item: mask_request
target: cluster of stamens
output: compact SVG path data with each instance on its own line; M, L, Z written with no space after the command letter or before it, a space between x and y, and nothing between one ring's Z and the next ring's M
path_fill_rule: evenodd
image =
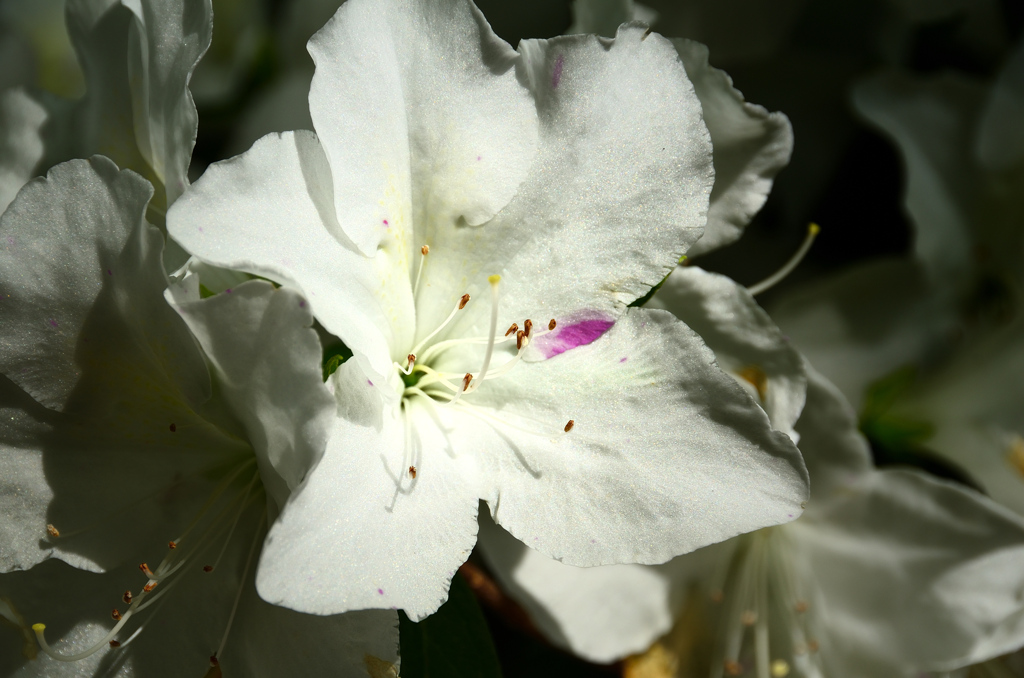
M403 407L407 408L413 399L419 398L430 407L451 407L475 416L492 424L499 424L537 435L555 437L569 433L576 423L570 419L564 426L554 427L542 425L527 429L515 423L498 418L494 413L475 406L463 398L481 388L484 382L500 378L508 374L522 359L532 340L554 331L558 323L553 318L548 321L546 330L536 330L532 319L525 319L522 323L512 322L502 336L498 336L498 305L500 276L494 274L488 278L491 288L491 315L488 336L467 337L431 342L447 328L470 302L470 294L464 294L441 324L416 344L406 357L405 364L393 363L406 384L402 394ZM434 369L429 364L444 352L469 345L486 346L481 368L475 372L445 372ZM510 345L515 342L515 354L502 364L492 368L495 346ZM415 293L418 288L429 247L425 245L421 248L422 259L413 287ZM405 463L409 478L416 479L418 472L416 463ZM412 449L411 433L407 422L406 450Z
M812 632L813 612L807 596L798 595L814 581L796 572L786 536L776 529L767 528L738 539L728 566L720 568L709 595L720 631L713 655L711 677L752 675L758 678L819 677L822 673L818 658L818 643ZM771 635L770 628L782 632Z
M103 638L78 653L64 654L52 649L45 637L45 623L33 624L32 628L42 650L54 659L65 662L75 662L85 659L104 647L125 648L139 636L147 624L167 600L166 596L179 583L187 565L193 563L209 550L210 546L220 541L221 547L212 563L208 561L201 569L207 573L213 572L219 564L244 513L257 502L264 501L258 471L252 468L256 461L251 458L234 467L217 486L195 517L178 538L168 542L168 552L156 569L143 562L138 568L146 578L146 582L137 593L127 588L121 597L121 602L128 606L123 612L117 607L112 608L111 617L116 623ZM236 596L220 646L210 658L211 666L217 665L233 621L241 593L241 587ZM154 605L158 606L149 616L148 620L138 626L123 640L117 639L129 621ZM264 511L250 547L242 578L243 587L266 515ZM52 525L47 525L46 530L51 539L61 538L61 532ZM242 487L238 487L236 481L247 471L253 475ZM82 531L66 534L64 538L75 536ZM236 492L228 492L233 485Z

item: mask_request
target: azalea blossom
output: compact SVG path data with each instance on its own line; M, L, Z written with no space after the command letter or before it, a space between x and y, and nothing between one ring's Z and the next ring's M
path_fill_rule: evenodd
M333 404L317 365L320 348L305 299L258 281L200 302L194 277L176 284L174 294L185 322L163 298L168 282L161 263L163 235L143 219L153 188L141 177L99 156L59 164L44 178L29 182L0 219L0 390L0 512L5 518L0 525L0 616L21 633L0 633L0 674L23 676L69 676L116 667L119 675L200 675L206 670L264 677L298 673L364 676L397 663L397 619L393 612L375 611L330 617L306 616L259 600L253 584L256 556L267 529L323 452Z
M676 554L798 515L806 492L803 464L788 438L771 430L763 410L723 371L695 333L666 312L625 308L661 280L702 233L712 181L711 148L697 97L672 44L638 26L624 26L613 41L585 36L523 41L516 52L496 37L472 3L351 0L309 43L317 68L309 94L315 131L266 136L240 157L212 166L167 214L170 233L202 261L267 277L302 292L325 329L340 338L353 354L330 378L339 408L324 458L271 529L256 582L265 600L321 614L365 607L400 607L417 620L443 603L451 576L474 547L481 498L499 524L544 553L577 565L664 561Z
M796 427L812 479L812 497L804 514L796 522L757 531L677 558L662 566L625 565L582 569L567 566L524 546L495 526L485 524L481 537L488 563L510 593L523 604L540 630L552 641L596 662L627 657L626 676L833 676L912 677L927 668L945 672L1019 647L1024 621L1019 595L1024 583L1019 564L1024 552L1024 523L1012 513L975 492L913 470L874 470L866 441L858 434L852 410L833 386L811 370L806 405Z

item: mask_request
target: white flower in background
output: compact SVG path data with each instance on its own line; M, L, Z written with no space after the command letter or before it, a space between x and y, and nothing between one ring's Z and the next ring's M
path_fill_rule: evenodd
M1024 514L1024 339L1024 138L1020 124L1024 103L1024 47L1019 47L990 87L952 73L922 80L891 73L868 80L854 92L858 110L895 139L908 169L906 205L915 229L915 261L882 261L865 264L814 288L792 295L774 310L773 316L819 369L837 384L856 406L863 402L875 433L909 437L908 443L941 455L963 469L993 498ZM865 400L866 387L906 365L916 366L916 377L890 379L888 393Z
M625 675L664 678L675 676L834 676L890 678L919 676L922 669L949 670L1015 649L1024 638L1024 574L1019 566L1024 555L1024 525L1016 516L979 494L912 470L875 471L865 440L858 434L852 411L835 388L812 371L807 389L807 402L796 428L812 480L811 501L798 521L744 535L652 567L634 565L582 569L569 567L521 545L493 524L482 526L483 554L506 589L527 608L540 630L552 641L594 661L612 661L642 651L627 661Z
M699 103L672 44L640 27L624 27L614 42L584 36L522 42L517 53L496 37L471 2L348 1L309 45L317 67L309 98L315 132L267 136L241 157L212 166L168 214L171 234L207 263L266 276L303 291L319 321L355 353L332 377L339 413L323 460L271 531L256 584L265 599L313 613L396 605L417 619L434 611L445 598L448 582L476 543L478 500L486 501L495 520L532 546L569 563L662 562L676 554L797 515L806 492L802 462L787 437L772 431L757 404L713 364L713 356L691 330L665 312L624 308L663 278L701 233L712 183L711 153Z
M0 219L0 399L0 569L0 614L22 632L0 634L0 675L69 676L115 669L119 675L162 676L201 675L213 655L229 675L367 675L368 662L397 663L397 615L382 611L314 618L260 601L253 584L256 551L281 508L322 454L334 405L318 368L320 348L305 301L293 292L255 281L201 302L191 278L178 289L179 305L196 338L163 297L168 283L161 264L163 236L143 219L153 189L144 179L98 156L57 165L46 178L30 181Z
M188 88L189 77L211 41L212 19L211 0L68 0L64 9L68 35L78 54L86 85L86 95L74 103L41 91L17 87L0 92L0 195L0 214L30 177L41 175L50 167L65 160L103 154L114 160L120 167L137 171L158 187L149 215L160 222L166 209L188 185L187 173L199 119Z

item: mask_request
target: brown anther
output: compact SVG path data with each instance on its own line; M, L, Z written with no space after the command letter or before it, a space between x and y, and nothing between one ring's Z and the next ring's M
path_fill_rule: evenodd
M115 640L110 640L108 645L112 648L117 648L121 645L119 641Z
M470 299L470 295L467 293L462 296L459 303L458 309L462 311L468 303Z
M717 603L721 603L724 599L724 592L720 590L715 590L709 596L712 602Z
M524 323L524 333L527 338L529 338L531 334L533 324L531 319L527 319Z
M139 569L149 578L154 578L154 573L150 569L147 563L144 562L139 565Z
M429 252L429 248L430 249L428 245L423 245L420 250L422 255L426 256Z
M809 653L815 653L819 649L819 645L816 640L810 639L807 644Z
M209 659L211 667L214 667L219 665L219 661L216 655L211 655Z
M111 613L111 617L116 621L120 621L122 618L122 616L118 609L114 608Z
M59 530L52 524L46 524L46 530L50 537L55 538L59 538L60 534Z
M408 469L408 472L411 478L415 479L417 475L417 471L416 467L411 465Z
M407 357L407 364L411 366L411 365L415 363L416 358L415 354L414 354L409 353Z
M203 571L207 573L212 572L214 568L212 565L206 565L204 566L203 567Z
M170 432L174 433L177 430L176 425L175 423L171 423L169 427Z
M726 660L723 666L725 674L731 676L738 676L743 674L743 666L734 660Z
M746 610L741 614L740 619L741 623L745 626L751 626L755 624L757 619L756 613L750 610Z
M149 593L156 588L158 582L152 581L143 586L143 590L145 593Z
M798 613L802 613L806 612L809 608L808 602L800 600L796 602L794 606L794 610Z
M557 324L555 319L552 318L549 322L548 326L548 330L550 331L554 330Z
M519 330L516 336L516 340L517 350L521 350L523 346L525 335L525 331Z
M122 599L125 603L130 605L132 603L133 595L130 590L126 590L123 595Z
M177 545L176 541L172 541L174 540L168 542L168 548L172 550L176 549Z
M564 430L567 434L569 432L573 429L574 425L574 420L570 419L566 424L564 428Z
M518 331L518 324L514 322L513 322L506 332L504 336L508 336Z
M466 391L473 377L472 373L466 373L462 381L462 392Z

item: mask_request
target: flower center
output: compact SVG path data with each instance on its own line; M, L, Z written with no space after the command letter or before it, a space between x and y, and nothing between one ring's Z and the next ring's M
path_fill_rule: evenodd
M117 623L103 638L78 653L64 654L51 647L45 637L45 623L31 625L41 649L56 660L67 662L81 661L105 647L124 648L136 639L167 600L167 594L177 586L187 567L201 561L203 573L212 573L217 569L236 530L248 510L264 499L264 490L253 456L242 461L233 463L223 471L224 476L180 536L168 542L168 552L155 569L144 562L138 565L147 582L137 591L126 589L120 600L129 607L122 612L117 606L112 609L111 617ZM211 666L216 666L231 627L248 573L266 518L266 508L263 508L250 546L242 577L242 583L236 596L220 645L210 658ZM85 531L66 532L63 536L54 525L46 525L50 539L71 538ZM155 609L148 615L149 619L138 624L129 634L125 632L131 621L155 605ZM208 559L213 547L220 544L214 558Z

